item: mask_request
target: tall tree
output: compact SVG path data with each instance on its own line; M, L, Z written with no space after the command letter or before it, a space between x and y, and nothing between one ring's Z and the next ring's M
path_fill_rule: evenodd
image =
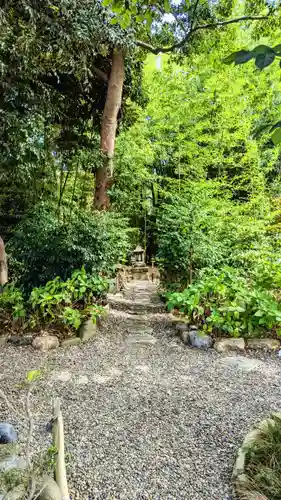
M205 31L216 28L223 29L227 24L245 23L251 20L266 21L271 10L262 15L250 15L229 19L224 18L232 13L233 2L223 0L214 3L207 0L197 0L183 1L175 5L167 0L159 3L111 2L105 0L103 7L98 1L88 0L53 0L49 2L29 0L7 0L1 7L0 57L2 72L1 92L2 96L1 108L7 112L1 116L2 140L3 149L10 162L15 160L8 131L13 129L13 120L19 121L24 134L26 117L36 112L46 123L61 123L63 135L72 136L71 143L82 135L85 140L85 124L89 125L90 115L94 126L99 120L101 138L100 145L102 164L96 171L96 185L93 205L99 209L107 209L109 204L108 190L112 182L113 157L118 115L124 96L124 85L126 70L130 58L136 64L143 59L143 51L155 53L166 52L187 53L191 43L195 45Z

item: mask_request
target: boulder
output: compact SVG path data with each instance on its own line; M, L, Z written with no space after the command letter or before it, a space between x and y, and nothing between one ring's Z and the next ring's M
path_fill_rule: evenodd
M190 341L189 337L190 333L188 330L184 330L180 332L180 338L184 344L189 345L190 345Z
M213 341L212 337L194 329L189 332L188 337L189 344L193 347L195 347L201 349L207 349L211 347L212 347Z
M188 331L189 328L187 323L177 323L175 327L178 334L181 335L182 332L184 332Z
M95 323L93 323L92 319L89 319L80 327L79 334L81 341L86 341L92 338L92 337L96 336L97 330L97 324Z
M190 331L198 331L198 328L194 325L190 325L189 328Z
M235 350L244 351L245 349L245 342L243 338L220 338L222 339L216 341L214 345L214 347L217 351L221 353L226 352L230 350Z
M52 349L59 347L59 341L57 337L49 335L44 335L46 336L37 337L33 339L32 345L35 349L44 351Z
M17 434L15 430L11 424L7 423L0 423L0 444L6 444L13 443L17 442Z
M272 350L276 350L280 349L280 344L278 340L276 339L269 339L266 338L262 339L249 339L247 342L248 348L257 350L260 349L271 351Z

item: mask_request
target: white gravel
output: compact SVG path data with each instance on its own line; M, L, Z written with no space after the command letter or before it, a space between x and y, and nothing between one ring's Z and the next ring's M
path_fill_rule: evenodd
M37 424L34 440L34 451L42 449L50 439L44 429L51 411L50 397L61 396L67 446L70 456L69 481L74 499L87 500L99 499L154 500L225 500L231 498L231 473L237 449L251 425L274 410L280 410L281 361L274 356L262 358L257 366L244 364L239 353L239 363L231 362L226 355L220 355L211 350L205 352L189 349L172 336L160 315L153 327L157 342L149 342L150 332L143 321L138 328L149 341L140 342L127 341L127 328L132 333L133 320L120 313L111 318L108 326L95 341L79 346L42 353L26 348L8 346L0 350L1 388L16 408L20 408L24 395L24 389L18 385L24 378L25 371L41 368L45 374L34 390L33 407ZM11 412L0 398L0 419L14 423L23 441L25 434L21 419Z

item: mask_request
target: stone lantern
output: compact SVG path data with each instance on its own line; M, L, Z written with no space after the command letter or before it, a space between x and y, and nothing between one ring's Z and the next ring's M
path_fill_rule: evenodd
M144 250L139 244L133 252L133 256L134 266L139 267L144 267L145 265L145 256L144 258L145 252Z

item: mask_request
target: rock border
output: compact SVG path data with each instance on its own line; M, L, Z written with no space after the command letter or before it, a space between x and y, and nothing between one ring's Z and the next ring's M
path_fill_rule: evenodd
M264 337L266 338L259 338L229 337L214 338L213 347L217 352L222 353L232 350L240 351L251 350L261 350L271 352L281 350L281 339ZM199 335L206 336L205 332L197 329L197 327L188 323L184 318L175 316L172 314L169 315L172 326L176 329L178 335L184 344L189 345L191 344L188 340L190 332L196 330Z
M267 418L254 425L246 435L241 446L238 451L232 474L232 478L234 489L238 499L245 500L253 500L254 498L258 498L257 492L249 490L246 486L247 484L247 476L245 472L245 467L246 455L250 447L260 435L263 432L265 432L269 425L276 425L276 421L273 417L281 418L281 412L274 412Z
M61 341L54 335L38 335L34 337L31 333L21 336L13 335L10 337L6 334L0 336L0 349L5 347L9 343L19 347L30 346L37 350L46 351L51 349L55 349L59 347L67 347L76 346L91 339L97 335L98 330L102 323L102 319L108 317L109 307L105 306L105 315L97 317L96 324L90 318L81 325L76 335L74 335Z

